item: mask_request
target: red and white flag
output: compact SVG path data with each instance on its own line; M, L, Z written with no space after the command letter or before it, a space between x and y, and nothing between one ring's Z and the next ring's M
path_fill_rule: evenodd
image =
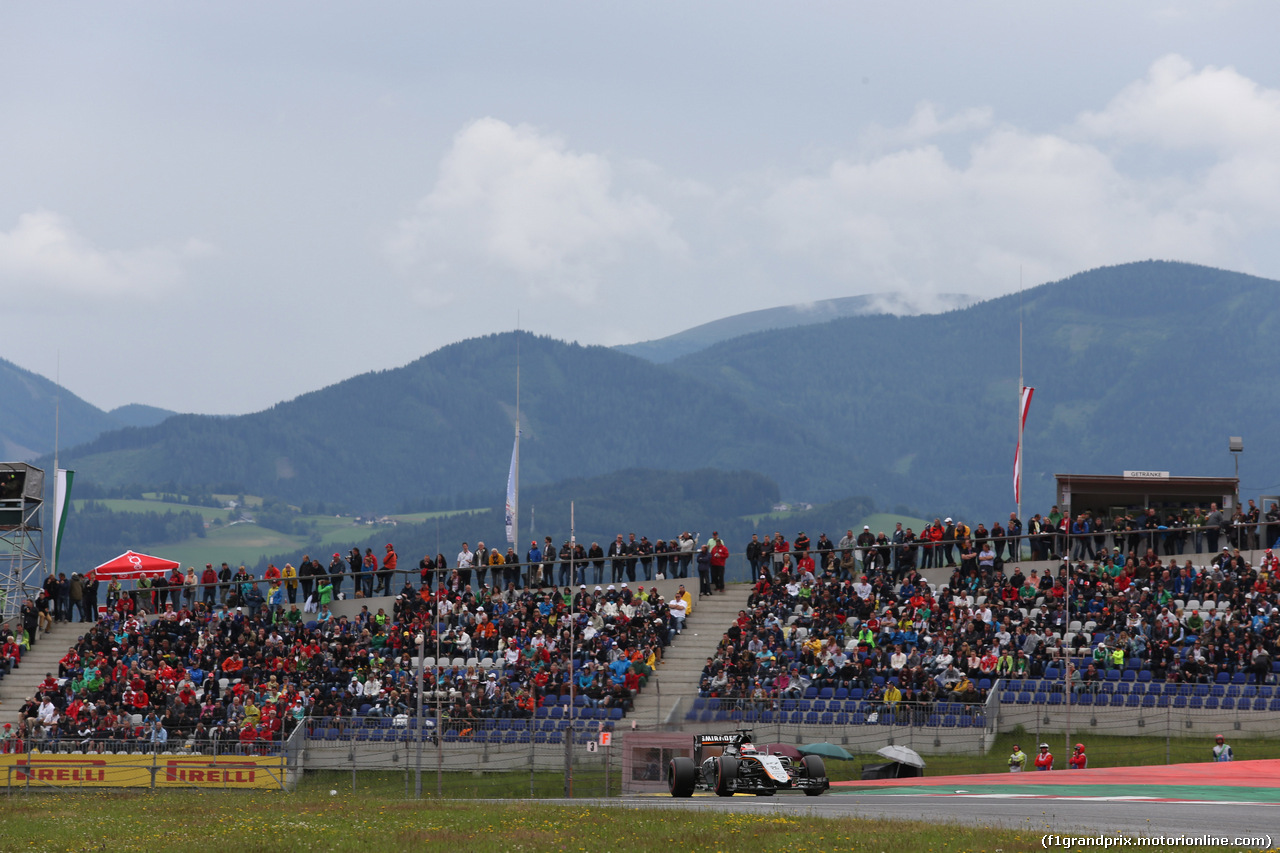
M1034 390L1032 387L1023 386L1021 390L1019 422L1019 438L1016 449L1013 476L1013 480L1015 504L1020 503L1020 491L1022 475L1022 453L1021 440L1029 407Z

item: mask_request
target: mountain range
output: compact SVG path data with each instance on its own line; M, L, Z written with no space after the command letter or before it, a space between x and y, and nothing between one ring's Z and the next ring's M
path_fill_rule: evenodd
M663 338L615 347L619 351L657 363L668 363L681 356L697 352L722 341L762 331L791 329L845 317L879 314L912 315L950 311L966 307L977 301L974 297L960 294L936 294L920 299L897 293L861 295L816 301L812 303L757 310L711 321Z
M426 497L503 492L515 426L515 368L518 348L521 371L522 484L532 486L632 469L755 471L775 482L784 498L824 502L859 494L933 514L963 512L994 518L1012 508L1011 466L1016 434L1020 325L1025 383L1037 387L1026 429L1024 503L1042 509L1052 500L1053 472L1117 473L1125 469L1173 470L1182 475L1230 474L1227 435L1244 436L1243 491L1262 490L1280 458L1269 429L1280 407L1261 384L1269 346L1280 327L1280 282L1183 263L1148 261L1098 269L942 314L847 316L799 327L756 329L659 363L602 347L579 346L527 333L493 335L453 344L399 368L361 375L254 414L235 417L171 416L158 424L113 430L62 452L61 462L98 485L233 483L249 493L333 503L356 511L389 508Z
M137 404L125 406L106 412L61 388L56 383L0 357L0 397L4 402L0 423L0 449L4 460L24 462L51 452L55 434L63 445L73 446L89 441L105 432L126 427L153 426L174 413L159 408Z

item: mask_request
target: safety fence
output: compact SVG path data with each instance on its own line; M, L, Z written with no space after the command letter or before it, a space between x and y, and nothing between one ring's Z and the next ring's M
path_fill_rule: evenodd
M309 776L325 780L335 789L348 786L355 791L375 784L393 791L400 776L407 796L480 797L594 797L616 795L620 790L619 759L610 722L597 720L504 719L446 720L444 736L438 736L435 721L427 719L419 728L413 718L368 718L309 719L303 759Z

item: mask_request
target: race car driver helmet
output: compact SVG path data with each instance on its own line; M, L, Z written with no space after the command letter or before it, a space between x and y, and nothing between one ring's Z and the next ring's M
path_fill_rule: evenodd
M745 743L741 745L740 752L744 755L753 755L757 753L757 751L754 745L750 743Z

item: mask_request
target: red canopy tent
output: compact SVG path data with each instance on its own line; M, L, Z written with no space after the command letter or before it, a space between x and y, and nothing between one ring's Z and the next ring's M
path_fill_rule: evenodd
M134 552L130 550L114 559L96 567L95 571L99 579L135 579L142 576L153 577L163 575L180 566L178 562Z

